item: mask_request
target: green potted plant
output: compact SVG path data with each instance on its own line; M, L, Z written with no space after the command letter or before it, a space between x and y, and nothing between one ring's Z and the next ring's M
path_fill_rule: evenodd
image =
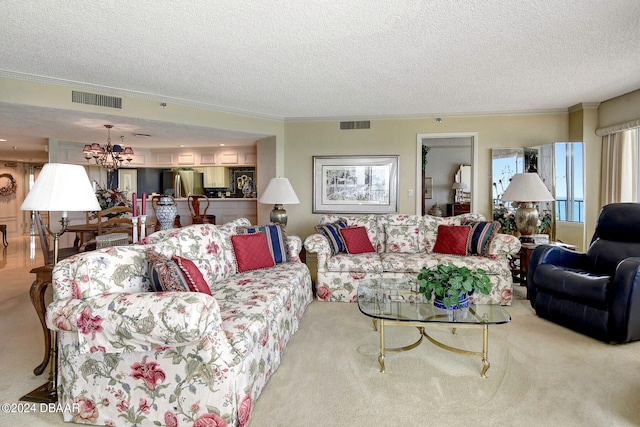
M434 296L434 303L437 307L440 300L446 309L458 308L464 306L465 297L473 292L477 292L488 295L491 289L491 284L485 270L479 268L472 270L467 267L459 267L450 262L444 263L428 269L423 267L417 278L419 292L423 294L429 301Z

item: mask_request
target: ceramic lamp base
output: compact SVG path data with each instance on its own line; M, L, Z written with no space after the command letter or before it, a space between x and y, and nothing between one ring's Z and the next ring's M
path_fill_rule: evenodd
M515 215L516 227L521 235L521 241L529 241L537 231L538 221L539 216L537 208L535 204L531 202L520 202Z
M279 223L285 225L287 224L287 214L282 204L275 204L273 209L270 214L270 221L273 223Z

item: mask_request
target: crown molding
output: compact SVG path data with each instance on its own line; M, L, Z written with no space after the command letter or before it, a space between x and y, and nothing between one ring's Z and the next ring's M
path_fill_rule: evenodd
M226 107L218 105L148 93L56 78L24 73L14 72L0 69L0 77L71 88L85 91L96 92L109 95L136 98L154 101L161 103L173 104L255 118L285 122L311 122L334 121L369 120L399 120L451 118L506 116L541 115L562 114L588 108L598 108L600 103L583 103L567 108L523 110L483 111L473 112L457 112L433 114L429 113L386 115L354 116L285 117Z
M535 115L566 114L569 110L565 108L560 108L556 109L532 110L514 110L458 113L420 114L388 115L351 116L315 117L288 117L283 120L286 122L302 122L311 121L315 122L322 121L339 121L378 120L399 120L404 119L408 120L419 119L455 118L476 117L514 116Z
M569 107L568 110L569 113L572 113L589 109L595 109L599 108L600 102L585 102L583 103L576 104L574 105Z

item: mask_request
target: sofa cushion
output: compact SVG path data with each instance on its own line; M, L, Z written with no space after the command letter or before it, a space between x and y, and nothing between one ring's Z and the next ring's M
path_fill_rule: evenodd
M153 249L169 257L176 255L192 260L205 259L209 261L209 272L202 271L206 279L211 283L227 277L236 272L236 263L230 235L219 230L215 224L194 224L177 229L172 229L166 238L153 244Z
M385 235L384 246L386 252L415 253L419 252L423 247L419 239L420 231L420 225L397 225L387 224L384 231Z
M367 234L365 227L349 227L338 230L344 240L348 254L356 254L372 252L376 252Z
M431 253L427 253L423 252L410 254L406 253L399 253L387 252L380 255L383 272L412 273L418 274L423 267L429 268L438 265L438 258Z
M471 255L479 255L488 256L491 243L498 232L500 228L500 223L496 221L464 221L462 225L469 225L471 228L468 242L467 253Z
M231 236L232 243L237 262L238 272L241 272L263 268L273 267L275 264L269 249L266 234L259 232L252 234L240 234Z
M435 253L440 253L456 255L467 255L467 247L469 235L471 230L471 226L453 225L439 225L437 239L433 251Z
M346 221L336 221L335 223L325 224L321 224L314 227L316 231L324 236L328 239L332 255L346 252L346 248L344 240L340 234L339 229L347 227Z
M187 281L191 291L204 293L211 295L210 289L202 273L197 265L192 261L186 258L178 256L173 256L171 259L177 264Z
M354 255L348 254L338 254L327 259L327 270L333 272L347 272L370 273L380 273L383 271L381 262L380 261L380 254L372 252Z
M238 227L238 234L247 234L264 233L267 239L268 248L272 256L272 258L275 264L279 264L285 262L289 262L289 257L286 242L286 233L284 227L280 224L269 224L265 225L246 227Z
M387 214L383 215L378 215L378 220L377 224L380 241L378 248L378 252L399 252L398 248L409 242L405 238L404 240L402 235L412 241L414 236L408 236L404 233L413 233L415 231L410 227L415 227L417 230L417 245L414 249L409 251L409 247L404 247L402 252L411 253L424 251L424 234L423 217L418 215L410 214ZM387 242L390 237L392 242ZM401 228L403 227L409 227L411 228Z

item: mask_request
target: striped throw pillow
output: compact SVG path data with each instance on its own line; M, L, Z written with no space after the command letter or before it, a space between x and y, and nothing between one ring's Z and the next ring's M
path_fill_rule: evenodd
M470 255L477 255L488 256L491 243L494 237L498 232L501 227L499 222L495 221L467 221L463 224L471 226L471 230L469 236L467 248L467 253Z
M328 240L332 255L346 252L346 246L344 240L341 235L339 230L342 228L346 228L347 225L345 221L337 221L337 222L319 225L315 226L315 230L320 234L324 235Z

